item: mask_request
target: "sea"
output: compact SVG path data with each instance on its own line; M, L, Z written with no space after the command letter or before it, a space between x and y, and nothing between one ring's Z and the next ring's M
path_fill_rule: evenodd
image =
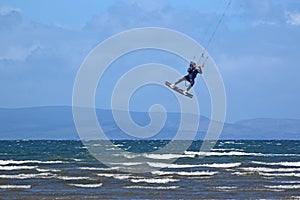
M200 151L203 141L193 141L187 150L180 153L166 152L157 154L156 150L162 148L170 142L166 140L124 140L105 142L98 141L92 145L101 147L97 157L90 150L85 143L79 140L39 140L0 141L0 199L300 199L300 141L272 140L268 141L260 140L218 140L209 151ZM187 141L178 141L179 146ZM144 170L135 170L147 166ZM103 156L105 163L101 160Z

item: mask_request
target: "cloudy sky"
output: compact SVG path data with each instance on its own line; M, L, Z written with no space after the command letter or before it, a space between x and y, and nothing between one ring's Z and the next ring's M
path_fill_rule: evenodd
M38 1L32 0L21 1L17 0L0 0L0 107L5 108L57 105L71 105L73 86L77 71L84 59L94 47L109 37L120 32L134 28L150 27L160 27L172 29L182 32L192 38L205 47L213 33L217 24L230 0L220 0L216 1L204 0L171 1L149 0L139 1L131 0L103 1L93 0L89 1L53 0ZM293 118L300 119L300 75L300 1L296 0L279 1L275 0L253 0L249 1L233 0L207 50L219 68L225 86L227 97L227 121L231 122L243 119L262 117L283 118ZM136 64L146 63L152 61L161 62L176 67L182 74L186 73L187 64L178 59L155 58L157 54L150 51L143 51L126 60L138 57ZM172 108L179 105L167 99L146 98L142 95L136 94L135 109L142 110L158 100ZM209 116L209 96L202 81L199 77L194 88L200 92L200 102L202 114ZM97 107L109 107L109 102L97 103ZM157 87L149 88L151 97Z

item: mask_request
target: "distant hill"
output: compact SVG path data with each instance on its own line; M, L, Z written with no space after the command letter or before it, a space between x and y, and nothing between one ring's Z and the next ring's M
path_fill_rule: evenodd
M0 140L28 140L41 139L62 140L79 139L73 120L72 107L66 106L52 106L50 107L36 107L28 108L6 109L0 109ZM268 140L275 139L300 140L300 120L294 119L250 119L231 123L225 123L220 139L263 139ZM110 110L97 109L96 112L102 128L111 139L133 139L122 132L114 122L112 114ZM162 132L150 139L172 139L178 128L178 124L180 123L180 113L167 113L168 118ZM147 125L150 121L148 113L138 112L131 112L131 116L136 123L142 125ZM200 126L197 135L195 139L202 139L206 131L210 121L208 117L200 116ZM188 123L193 123L192 121Z
M72 116L72 111L71 107L63 106L56 107L36 107L28 108L6 109L0 109L0 139L40 139L78 139Z
M262 118L258 118L256 119L252 119L239 121L234 124L237 130L238 126L247 128L249 129L248 133L247 131L242 131L243 135L249 135L246 137L251 138L251 135L252 129L258 133L260 134L258 135L254 135L254 137L258 137L261 139L275 138L276 139L294 139L299 140L300 138L300 120L294 119L282 119Z

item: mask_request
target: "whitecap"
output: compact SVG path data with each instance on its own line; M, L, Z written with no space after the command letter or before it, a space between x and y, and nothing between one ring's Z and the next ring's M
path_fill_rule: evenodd
M69 176L59 176L55 177L58 178L58 179L67 181L72 180L96 180L90 177L85 177L77 176L79 177L73 176L75 177Z
M222 148L214 148L210 150L213 151L219 151L223 152L234 151L244 152L244 150L242 149L238 149L232 148L228 149Z
M258 167L249 167L245 168L239 168L244 171L259 172L295 172L300 171L300 168L274 168Z
M230 191L238 188L235 186L218 186L213 188L216 188L214 189L225 191Z
M33 186L30 185L0 185L0 189L29 189Z
M90 146L94 147L99 147L103 145L101 144L94 144Z
M118 165L131 166L140 165L144 163L138 162L125 162L123 163L109 163L112 165Z
M35 169L39 172L59 172L62 170L56 169L47 169L37 168Z
M244 143L243 142L231 141L226 141L222 144L230 144L243 145Z
M123 147L125 145L123 144L114 144L114 146L119 147ZM131 146L130 145L130 147L131 147Z
M220 152L201 152L189 151L185 151L186 156L187 155L202 156L252 156L267 157L271 157L288 156L286 157L295 156L300 156L299 154L271 154L257 153L253 153L238 151Z
M235 144L235 141L225 141L224 144Z
M140 156L139 154L133 154L124 153L120 154L111 154L114 156L119 157L120 156L130 159L136 158Z
M0 160L0 165L16 164L26 164L30 163L45 164L53 164L64 163L66 162L56 160L54 161L47 161L31 160Z
M123 188L130 189L142 189L157 190L164 190L177 189L181 187L179 186L156 186L158 187L150 186L138 186L134 185L136 186L126 186Z
M233 172L230 174L240 176L244 176L249 175L249 172Z
M140 156L138 155L136 155L124 154L124 157L130 159L136 158Z
M45 164L55 164L68 163L64 161L54 160L56 161L36 161L36 163Z
M68 184L68 185L77 187L86 188L97 188L102 186L104 184L100 183L97 183L99 184Z
M300 180L298 181L280 181L280 183L294 184L296 183L300 184Z
M167 160L171 159L182 158L187 157L194 158L194 155L188 155L172 154L144 154L144 157L154 159L158 159Z
M136 183L142 183L140 182L149 183L153 183L164 184L172 182L178 182L179 180L180 179L164 178L159 179L161 178L156 179L158 178L142 178L140 179L130 179L131 182Z
M21 166L17 165L19 166L0 166L0 170L23 170L34 169L38 167L36 166Z
M276 165L290 167L300 167L300 162L264 162L252 161L252 163L264 165L272 165L270 166Z
M264 186L264 187L274 189L300 189L300 185L272 185L268 186Z
M261 153L250 153L238 151L221 152L199 152L189 151L185 151L186 156L187 155L202 156L261 156L265 155Z
M221 163L203 164L192 165L190 164L176 164L158 163L148 162L147 164L152 167L161 168L190 168L201 167L218 168L230 168L237 167L241 165L241 163Z
M79 167L78 169L84 170L97 171L106 171L117 170L121 168L119 167L112 167L108 168L100 167Z
M155 171L151 172L152 174L157 175L174 175L174 174L182 176L211 176L216 174L219 172L203 171L196 171L192 172L178 171L180 172L172 171Z
M188 168L199 167L199 165L182 164L171 164L163 163L151 162L147 162L147 163L150 167L161 168Z
M23 174L7 175L0 175L0 178L7 179L25 179L40 178L52 178L54 175L50 173L40 173L38 174Z
M259 175L270 177L279 177L277 176L282 177L286 177L284 176L289 177L300 177L300 173L271 173L259 172L258 171Z
M241 165L241 163L213 163L211 164L203 164L202 166L206 167L217 168L232 168L237 167Z
M78 159L74 158L73 160L77 162L85 161L82 159Z
M112 178L122 180L132 178L140 178L138 177L134 177L129 174L116 174L102 173L98 173L100 174L96 174L99 176Z
M88 149L88 147L84 146L80 147L74 147L77 149Z

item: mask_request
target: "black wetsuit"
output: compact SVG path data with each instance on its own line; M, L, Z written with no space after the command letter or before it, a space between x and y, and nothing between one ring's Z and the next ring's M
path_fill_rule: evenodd
M194 68L190 66L187 71L188 71L188 75L184 76L184 77L187 81L191 83L191 86L195 85L194 84L194 80L196 77L198 73L202 74L202 71L200 67L198 68Z

